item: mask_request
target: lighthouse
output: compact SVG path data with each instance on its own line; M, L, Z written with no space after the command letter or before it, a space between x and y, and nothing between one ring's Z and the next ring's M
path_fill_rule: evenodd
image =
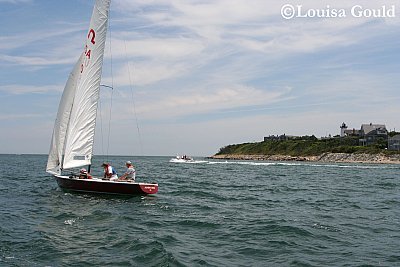
M345 135L345 130L348 128L346 124L345 125L344 121L340 127L341 131L340 137L344 137Z

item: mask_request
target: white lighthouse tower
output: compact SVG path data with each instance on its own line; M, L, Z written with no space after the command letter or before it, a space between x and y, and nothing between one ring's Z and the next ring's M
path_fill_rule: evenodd
M348 128L346 124L345 125L344 121L340 127L341 131L340 137L344 137L345 135L345 130Z

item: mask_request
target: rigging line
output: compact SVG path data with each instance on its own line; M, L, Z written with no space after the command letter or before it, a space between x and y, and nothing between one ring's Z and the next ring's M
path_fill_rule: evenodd
M131 75L130 67L130 63L128 60L128 73L130 85L131 92L132 106L132 110L134 114L137 129L141 155L143 155L143 147L141 135L136 109L135 100L134 102L133 85ZM125 39L124 38L125 52L125 56L127 59L127 48Z
M102 108L102 104L101 97L99 97L99 109L100 125L101 144L101 155L107 155L104 152L105 148L104 143L104 135L103 130L104 128L103 123ZM107 85L100 84L100 87L104 87L114 89L111 86L107 86ZM101 89L100 92L101 94Z
M101 152L103 156L104 154L104 143L103 126L102 111L101 98L100 96L99 99L99 107L98 111L99 109L100 123L100 128L101 142L102 146L101 144Z
M108 22L109 26L109 39L110 55L110 59L111 83L111 95L110 104L109 119L108 128L107 147L107 154L106 156L108 162L109 152L110 140L111 128L112 108L114 87L113 68L112 46L112 43L111 38L112 40L111 31L111 23L110 25L111 18L111 14L109 14L109 18Z

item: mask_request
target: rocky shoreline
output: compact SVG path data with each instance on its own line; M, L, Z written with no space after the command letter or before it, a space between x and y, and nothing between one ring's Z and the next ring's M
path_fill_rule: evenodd
M318 156L300 156L278 155L252 155L230 154L215 155L208 158L214 159L235 160L242 160L283 161L305 161L309 162L340 163L370 163L393 164L400 164L400 154L391 155L379 154L372 154L340 153L324 153Z

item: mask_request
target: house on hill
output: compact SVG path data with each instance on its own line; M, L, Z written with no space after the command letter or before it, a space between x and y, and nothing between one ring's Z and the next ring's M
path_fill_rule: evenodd
M271 135L267 137L264 137L264 141L282 141L293 140L301 137L297 136L282 134L284 135L277 136L279 135L274 136L276 135Z
M388 138L388 132L385 125L381 124L375 124L369 123L371 124L362 124L360 131L360 137L361 137L359 141L361 146L362 145L369 145L374 143L380 139L387 140Z
M360 136L360 130L353 128L354 129L345 130L345 136Z

